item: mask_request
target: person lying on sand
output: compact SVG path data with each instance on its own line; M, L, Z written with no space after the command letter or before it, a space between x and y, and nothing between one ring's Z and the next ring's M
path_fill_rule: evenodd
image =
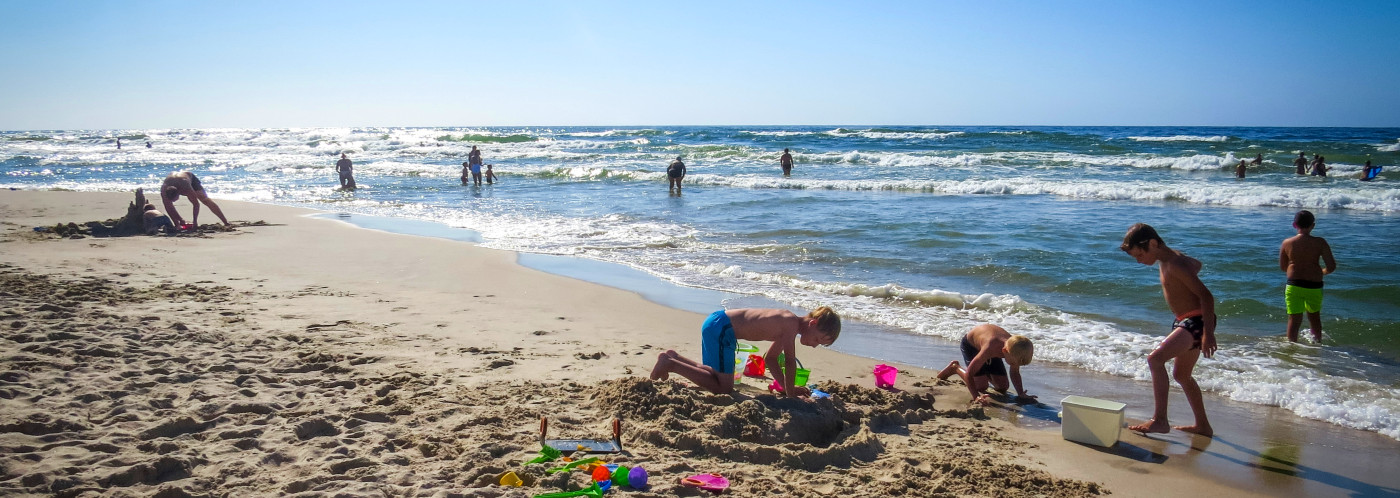
M1006 395L1009 385L1014 385L1019 400L1034 402L1036 397L1027 393L1023 386L1019 369L1032 361L1034 350L1032 342L1023 335L1012 335L1000 326L989 324L982 324L973 327L961 340L961 352L968 369L962 369L958 361L954 360L938 374L938 380L944 380L955 374L963 380L973 398L973 403L985 404L991 401L989 395L984 392L989 385L999 393ZM1010 364L1009 374L1002 357Z
M673 372L685 377L709 392L722 395L732 392L734 383L734 356L738 340L773 342L765 355L765 363L787 396L805 396L811 393L803 386L793 386L796 370L794 344L798 342L810 347L829 346L838 338L841 327L840 317L831 308L823 306L814 310L802 318L787 310L777 309L740 309L715 311L702 324L702 361L698 363L671 350L660 354L650 376L651 380L664 380ZM783 363L778 361L780 355L786 355Z

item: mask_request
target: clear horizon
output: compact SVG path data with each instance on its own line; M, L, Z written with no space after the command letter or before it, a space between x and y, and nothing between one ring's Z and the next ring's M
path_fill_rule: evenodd
M821 126L844 122L837 126L1017 126L1400 127L1400 68L1391 61L1400 36L1392 25L1400 16L1400 3L1370 1L1338 4L1211 2L1178 3L948 4L897 2L857 6L833 3L791 3L679 5L555 2L501 5L430 1L388 5L366 2L244 2L236 4L144 1L12 4L0 24L0 46L6 50L11 76L0 81L0 129L11 131L224 128L588 126Z

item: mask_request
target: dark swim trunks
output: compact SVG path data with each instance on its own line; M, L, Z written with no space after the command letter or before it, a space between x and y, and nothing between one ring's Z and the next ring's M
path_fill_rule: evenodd
M191 186L193 190L202 192L204 190L200 181L192 172L189 174Z
M1001 358L991 358L985 362L978 372L974 373L972 377L985 376L1006 376L1007 372L1004 364ZM971 343L965 334L961 341L960 346L965 365L970 365L972 361L981 350Z
M1176 320L1172 325L1172 331L1178 328L1186 329L1193 337L1192 350L1200 349L1203 334L1204 322L1202 315L1192 315Z

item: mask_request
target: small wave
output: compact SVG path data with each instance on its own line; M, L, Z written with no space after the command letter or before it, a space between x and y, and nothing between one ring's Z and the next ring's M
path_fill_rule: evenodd
M447 142L469 142L492 143L511 143L530 142L539 141L538 137L523 134L503 135L505 136L492 135L472 134L468 133L457 137L450 135L437 136L435 140Z
M1132 136L1127 138L1134 141L1155 142L1227 142L1232 137L1224 136L1204 136L1182 135L1176 135L1174 136L1157 137L1151 136Z
M1387 152L1400 152L1400 139L1397 139L1397 143L1391 144L1385 144L1376 146L1378 151Z

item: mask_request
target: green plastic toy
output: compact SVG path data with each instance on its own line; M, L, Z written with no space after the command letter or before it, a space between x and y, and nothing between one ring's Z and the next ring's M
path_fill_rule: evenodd
M535 458L524 463L526 465L530 464L550 462L559 458L563 455L560 450L547 446L542 446L539 455Z
M596 498L600 498L604 496L604 491L597 482L593 482L593 484L588 488L576 491L559 492L536 495L534 498L567 498L579 496L588 496Z
M546 470L546 473L551 474L564 471L570 471L577 467L594 463L598 461L599 459L595 457L591 457L574 461L560 467L553 468Z

